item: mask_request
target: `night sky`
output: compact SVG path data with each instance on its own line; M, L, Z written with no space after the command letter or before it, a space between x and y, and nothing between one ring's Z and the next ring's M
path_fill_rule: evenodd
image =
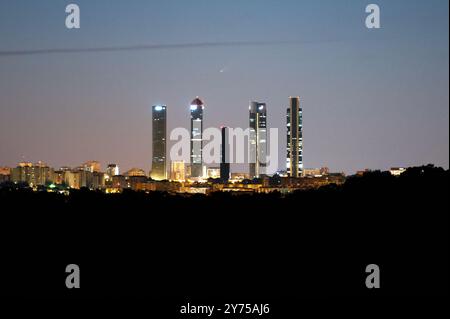
M301 96L304 124L304 167L329 166L331 170L350 173L363 168L386 169L392 166L409 166L431 163L449 168L449 25L447 0L346 1L252 0L179 0L141 1L71 0L81 8L81 30L68 30L65 26L65 8L71 1L53 0L26 1L20 0L0 0L0 166L14 166L23 159L34 162L41 160L55 167L65 165L76 166L88 160L118 163L123 171L132 167L139 167L149 171L151 163L151 105L165 103L168 107L168 128L189 127L189 104L198 94L205 102L205 127L248 127L248 106L250 100L266 102L268 109L268 126L279 128L279 169L285 169L285 115L289 96ZM188 46L160 49L24 55L1 55L5 51L23 50L70 49L168 44L188 44ZM381 6L381 30L365 28L365 6L373 2ZM194 45L201 43L223 43L228 45Z

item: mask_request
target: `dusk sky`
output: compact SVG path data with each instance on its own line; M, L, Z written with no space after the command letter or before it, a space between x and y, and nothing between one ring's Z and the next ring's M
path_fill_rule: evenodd
M42 160L54 167L65 165L76 166L88 160L119 164L123 172L133 166L149 170L151 165L151 106L157 104L168 105L168 133L175 127L189 128L189 103L198 95L205 101L205 127L229 126L248 128L248 102L254 100L267 103L269 127L279 128L279 169L285 169L286 128L285 117L289 96L300 96L303 109L304 129L304 167L328 166L331 170L351 173L364 168L387 169L393 166L411 166L431 163L449 168L449 25L447 0L410 1L348 0L342 1L258 0L161 0L157 1L57 0L0 0L0 166L14 166L23 159L34 162ZM226 43L230 45L198 46L160 49L25 55L3 54L8 51L124 47L138 45L193 44L198 43ZM71 31L65 27L65 6L72 2L81 8L81 29ZM368 3L377 3L381 9L381 29L367 29L365 8ZM265 45L251 45L262 41Z

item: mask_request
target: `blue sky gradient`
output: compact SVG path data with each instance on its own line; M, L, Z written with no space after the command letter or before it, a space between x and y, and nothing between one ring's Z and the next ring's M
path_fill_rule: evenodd
M221 42L295 42L260 46L231 46L112 52L53 54L22 56L0 56L0 165L13 166L24 157L31 161L43 160L56 167L63 165L75 166L92 159L120 164L123 169L139 167L149 171L151 160L151 104L168 104L169 129L189 126L189 103L198 94L206 103L205 123L207 127L248 127L248 105L250 100L266 102L268 106L268 125L280 129L279 160L281 169L285 164L285 111L290 95L301 95L304 117L304 159L306 167L329 166L331 170L350 173L363 168L386 169L392 166L407 166L431 163L449 168L449 67L448 0L414 1L367 1L353 0L331 1L251 0L129 1L77 0L81 10L81 30L68 30L65 26L65 8L69 1L49 1L0 0L0 51L145 45ZM373 2L381 7L381 30L365 28L365 6Z

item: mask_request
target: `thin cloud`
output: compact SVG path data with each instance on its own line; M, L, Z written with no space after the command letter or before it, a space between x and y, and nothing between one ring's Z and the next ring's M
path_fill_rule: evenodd
M202 48L215 47L235 47L258 46L287 45L292 45L305 43L307 42L291 41L266 41L238 42L234 41L232 42L208 42L192 43L170 44L139 45L125 46L96 47L84 48L59 48L41 49L19 50L10 50L0 51L0 57L17 56L43 55L52 54L63 54L86 53L114 52L129 51L149 51L153 50L176 49Z

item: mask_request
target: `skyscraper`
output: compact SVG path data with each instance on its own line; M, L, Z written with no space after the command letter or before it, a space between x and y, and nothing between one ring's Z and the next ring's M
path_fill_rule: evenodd
M191 140L190 144L191 154L191 177L198 178L203 176L203 159L202 155L203 145L202 135L203 131L203 115L204 105L200 98L196 97L192 102L190 106L191 122Z
M220 172L220 177L222 181L226 182L229 180L230 176L230 162L229 155L230 157L229 134L229 128L227 127L222 127L221 130L221 140L222 138L221 147L221 151Z
M252 101L249 108L249 130L250 128L249 137L249 173L251 178L257 178L266 173L265 172L267 151L267 108L265 103L254 102Z
M167 179L166 148L166 138L167 116L167 107L164 105L157 105L152 107L152 150L153 154L152 159L152 168L150 177L155 180L163 180Z
M289 97L290 105L287 111L287 172L289 176L294 177L298 177L302 176L303 166L303 147L302 124L302 109L300 105L300 97Z

